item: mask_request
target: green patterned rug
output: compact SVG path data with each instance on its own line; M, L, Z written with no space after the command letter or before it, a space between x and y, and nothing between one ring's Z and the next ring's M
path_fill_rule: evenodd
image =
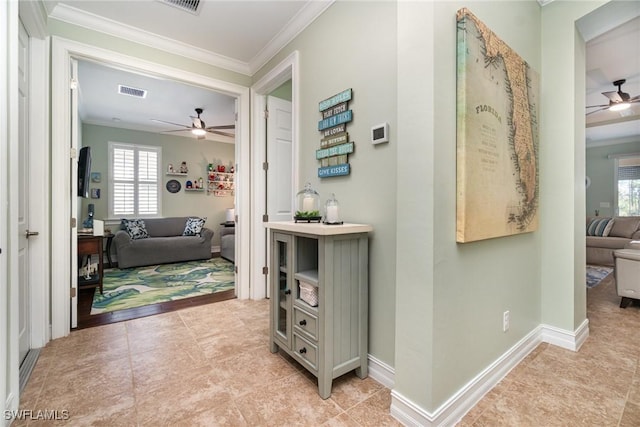
M99 289L95 290L91 311L91 315L107 312L138 307L153 304L214 293L234 289L234 264L222 258L213 258L207 260L149 266L125 269L112 269L104 271L103 286L104 295L100 294Z

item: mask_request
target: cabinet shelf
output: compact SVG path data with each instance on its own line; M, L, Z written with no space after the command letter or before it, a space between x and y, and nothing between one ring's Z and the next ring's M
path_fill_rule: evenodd
M296 273L295 274L295 279L308 283L313 285L318 286L319 282L318 281L318 271L316 270L308 270Z
M166 175L169 176L186 176L189 174L187 173L171 172L167 172Z
M185 192L202 192L206 189L202 188L199 188L195 189L185 188Z

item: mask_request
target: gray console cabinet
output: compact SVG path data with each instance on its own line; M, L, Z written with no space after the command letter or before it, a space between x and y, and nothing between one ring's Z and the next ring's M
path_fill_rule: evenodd
M353 370L361 378L367 377L368 332L368 232L372 230L371 225L347 224L339 226L286 222L269 222L271 248L270 319L270 350L274 353L282 349L318 378L318 393L324 400L330 396L333 379ZM313 298L307 298L300 284L317 288L317 307Z

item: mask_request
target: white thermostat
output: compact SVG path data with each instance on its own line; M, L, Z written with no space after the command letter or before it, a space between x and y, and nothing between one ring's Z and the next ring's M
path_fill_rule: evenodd
M384 123L382 124L376 125L371 128L371 141L373 145L377 144L384 143L389 141L389 123Z

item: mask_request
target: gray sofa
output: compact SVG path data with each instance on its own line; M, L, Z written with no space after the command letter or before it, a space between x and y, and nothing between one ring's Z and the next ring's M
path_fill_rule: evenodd
M587 264L614 266L613 252L618 249L622 249L629 246L630 242L640 240L640 217L635 216L633 217L613 217L613 225L609 233L606 237L594 236L586 236L586 260ZM586 224L589 225L592 219L597 217L588 217Z
M235 263L235 227L224 227L220 230L221 242L221 257L231 262Z
M214 232L207 228L202 228L199 236L183 236L187 217L170 217L168 218L158 218L144 219L145 224L149 237L138 239L131 239L128 233L124 230L120 230L114 235L113 242L116 249L118 268L127 268L141 266L205 259L211 258L211 242Z

